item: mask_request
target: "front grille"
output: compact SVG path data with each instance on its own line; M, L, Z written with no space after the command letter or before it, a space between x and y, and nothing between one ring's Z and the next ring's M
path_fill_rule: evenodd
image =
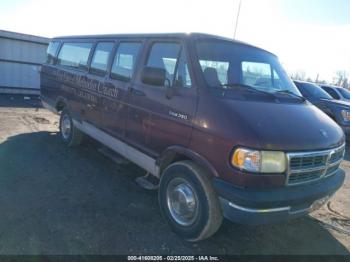
M325 166L327 160L327 156L323 155L319 156L311 157L295 157L291 159L290 163L290 167L294 170L296 170L308 168Z
M329 176L333 174L337 171L340 166L340 164L338 164L334 166L328 168L326 173L325 176Z
M339 150L335 152L332 154L331 155L330 160L329 158L329 163L334 163L338 161L343 159L344 154L345 150L345 148L342 149L344 150Z
M289 161L289 166L287 184L290 185L294 185L314 181L332 175L337 171L344 156L345 150L345 146L343 146L338 148L330 150L314 152L296 153L289 153L287 154Z
M323 175L323 171L309 171L311 172L295 173L290 175L288 180L289 184L300 183L314 180L318 179Z

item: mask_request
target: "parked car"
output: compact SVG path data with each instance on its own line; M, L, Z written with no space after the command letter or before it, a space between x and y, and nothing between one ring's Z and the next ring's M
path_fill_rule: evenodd
M350 133L350 103L346 101L338 100L335 99L328 93L316 84L306 82L294 81L299 90L303 95L306 98L312 103L319 108L340 125L347 137L349 137Z
M350 91L344 88L335 86L327 85L320 85L322 89L328 93L333 98L337 100L341 100L345 101L350 102Z
M224 217L238 223L253 225L281 221L306 215L320 206L340 188L344 180L344 171L339 167L345 151L343 130L324 113L305 100L282 68L276 56L262 49L221 37L202 34L144 34L61 37L53 39L48 48L48 59L41 69L41 92L43 105L60 115L60 131L62 139L68 146L79 145L85 133L143 168L157 179L160 209L164 217L175 232L188 240L195 241L207 238L217 231Z

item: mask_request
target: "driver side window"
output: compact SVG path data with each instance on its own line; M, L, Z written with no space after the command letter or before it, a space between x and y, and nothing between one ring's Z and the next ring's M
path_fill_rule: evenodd
M147 66L156 68L165 69L166 73L166 78L169 85L172 86L174 81L175 75L176 65L178 60L179 54L181 48L180 44L176 43L156 43L152 45L150 53L147 62Z

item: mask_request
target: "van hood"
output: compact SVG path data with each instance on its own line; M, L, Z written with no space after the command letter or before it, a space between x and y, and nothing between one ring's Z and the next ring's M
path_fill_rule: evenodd
M344 143L345 139L343 131L335 122L319 109L308 102L300 104L251 101L226 100L225 102L234 119L239 119L241 128L251 131L258 139L259 143L253 145L247 141L247 144L254 146L259 149L289 151L299 151L320 150L332 148L340 146ZM237 123L235 125L237 129Z

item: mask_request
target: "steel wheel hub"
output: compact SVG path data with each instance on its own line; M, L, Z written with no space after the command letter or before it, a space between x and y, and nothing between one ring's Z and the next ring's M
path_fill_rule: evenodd
M195 191L189 183L185 180L181 178L176 178L169 182L167 190L167 205L171 215L174 220L178 223L184 226L188 226L194 223L198 215L198 198Z
M61 125L61 129L62 135L64 139L68 139L71 133L71 122L68 115L64 115L62 119Z

